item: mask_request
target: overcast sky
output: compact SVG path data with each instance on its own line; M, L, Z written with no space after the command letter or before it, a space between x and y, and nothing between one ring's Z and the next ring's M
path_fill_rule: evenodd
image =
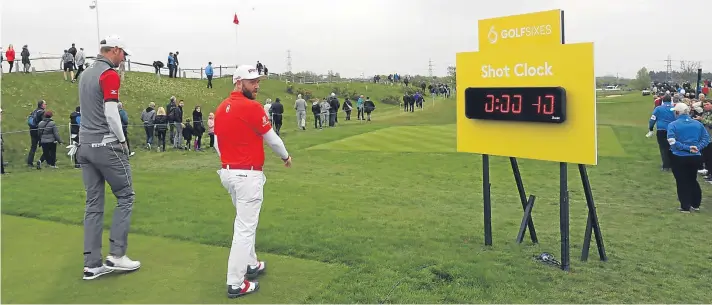
M331 69L345 76L353 76L394 73L428 75L428 60L432 59L434 75L445 75L447 66L455 64L455 53L478 50L477 23L480 19L554 9L564 9L566 42L595 42L596 75L616 75L632 77L642 65L654 70L664 70L667 56L672 55L673 68L679 68L681 59L702 61L703 69L712 67L712 46L708 20L712 5L709 1L693 0L505 0L494 1L472 0L157 0L99 0L100 35L118 34L129 43L134 54L132 61L150 63L157 59L165 62L169 51L180 51L179 60L184 68L198 68L212 61L214 65L263 62L274 72L286 71L287 49L291 50L293 72L308 70L324 73ZM95 10L90 9L91 0L1 0L0 5L0 43L5 51L8 44L14 44L18 52L23 44L28 44L32 52L59 55L74 42L91 54L98 48ZM240 25L236 27L232 22L234 13L238 14ZM697 39L703 34L708 39Z

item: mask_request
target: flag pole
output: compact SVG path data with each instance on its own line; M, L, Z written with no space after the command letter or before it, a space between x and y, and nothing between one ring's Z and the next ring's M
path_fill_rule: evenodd
M235 26L235 32L236 46L235 50L237 50L239 47L238 32L239 20L236 13L234 15L233 23ZM239 59L238 55L239 55L236 51L236 67L239 66Z
M240 45L237 38L237 25L235 25L235 50L237 51L240 47ZM235 65L237 66L241 65L239 63L239 57L236 51L235 53Z

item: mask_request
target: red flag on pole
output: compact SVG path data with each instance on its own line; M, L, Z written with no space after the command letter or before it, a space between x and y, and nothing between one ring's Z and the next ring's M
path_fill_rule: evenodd
M235 12L234 17L233 23L237 25L239 25L239 21L236 13Z

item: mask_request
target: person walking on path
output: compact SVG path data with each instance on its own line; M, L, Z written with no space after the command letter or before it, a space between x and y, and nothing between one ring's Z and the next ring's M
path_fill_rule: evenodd
M67 50L64 50L64 53L62 57L63 70L64 80L66 81L70 80L70 81L74 82L74 63L75 59L73 55ZM69 79L67 76L67 72L69 72Z
M212 81L214 70L213 72L212 62L209 62L206 68L205 69L205 74L207 78L208 82L207 84L207 88L213 88Z
M297 118L298 128L305 130L307 104L305 100L303 99L301 94L299 94L295 103L294 109L295 109L297 114Z
M77 67L77 73L75 74L73 82L75 82L78 80L79 76L84 70L85 61L86 61L83 48L79 48L81 49L76 53L75 59L75 63Z
M44 114L44 118L38 125L38 130L40 138L40 142L47 164L48 165L53 168L57 168L56 163L57 159L56 155L57 145L62 143L56 123L52 119L53 115L52 111L47 110ZM40 169L40 164L38 164L38 169Z
M702 158L701 151L705 149L710 143L710 136L703 124L696 120L690 118L690 107L683 103L678 103L669 111L675 115L677 119L667 126L667 140L670 145L672 153L672 170L676 183L678 199L680 203L679 212L688 213L692 210L699 211L702 197L701 189L697 180L697 171L702 163Z
M115 69L131 53L124 42L119 36L111 35L100 42L100 52L95 61L85 72L79 83L79 97L82 114L79 133L79 147L76 156L82 169L82 174L86 192L86 204L84 218L84 263L83 280L92 280L116 270L131 271L141 267L141 263L130 259L126 254L128 245L128 237L135 195L133 188L131 167L128 160L128 147L122 129L118 106L119 100L120 77ZM105 181L109 184L114 195L118 200L113 216L109 240L110 246L109 254L103 264L102 259L102 248L104 213Z
M154 123L156 117L155 104L154 102L150 102L147 108L142 111L141 117L146 135L146 146L148 150L151 150L151 146L153 142L153 136L155 132L154 129L155 128Z
M9 68L9 73L12 73L12 71L16 55L15 52L14 48L12 44L11 43L8 47L8 49L5 54L6 55L6 59L9 65L10 69Z
M263 146L265 140L274 152L279 155L286 167L291 167L292 159L286 149L282 140L272 128L269 119L260 103L255 101L260 81L262 77L254 66L244 65L238 67L233 76L234 91L215 110L215 147L222 164L222 169L217 171L223 186L231 196L236 213L232 243L228 260L227 279L227 297L234 298L255 292L259 289L259 283L251 280L266 270L266 262L258 260L255 250L255 239L259 216L263 199L263 189L266 179L263 170L265 155Z
M27 45L24 45L21 52L21 62L23 65L23 72L26 73L30 73L31 63L29 56L30 58L30 53Z
M30 113L27 124L28 124L31 139L30 144L30 148L27 159L27 163L30 168L35 165L34 157L38 146L40 142L40 138L38 129L38 125L44 118L44 113L47 107L47 102L44 100L39 100L37 103L37 108ZM41 155L39 160L37 162L37 167L41 167L41 163L45 161L45 156Z
M669 171L671 168L671 157L670 146L667 139L667 128L670 123L675 120L674 113L670 110L674 107L671 102L671 96L667 93L663 98L663 103L655 108L649 121L649 131L646 135L646 137L651 137L655 134L657 141L662 162L661 169L663 171ZM654 132L654 128L656 129L656 133Z

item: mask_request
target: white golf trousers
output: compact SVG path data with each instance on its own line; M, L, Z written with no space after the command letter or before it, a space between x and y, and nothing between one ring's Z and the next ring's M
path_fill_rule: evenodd
M217 171L223 186L231 196L233 204L236 209L236 216L234 222L234 230L231 248L228 260L227 281L227 285L241 285L247 270L248 265L255 266L259 264L255 250L255 239L259 216L263 199L263 188L266 181L266 177L262 171L241 170L227 169L222 169Z

